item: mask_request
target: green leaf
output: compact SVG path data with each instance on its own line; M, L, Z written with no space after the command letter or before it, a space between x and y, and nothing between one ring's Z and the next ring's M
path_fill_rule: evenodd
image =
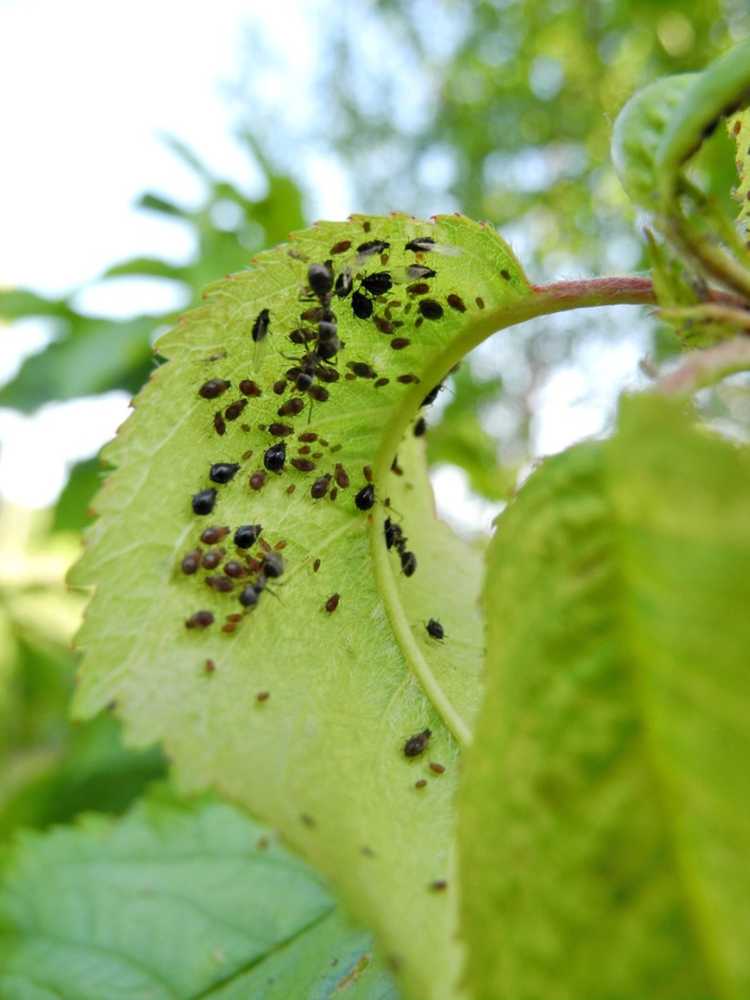
M618 433L607 443L582 445L543 464L503 515L489 551L485 601L488 624L487 693L465 769L460 836L464 936L468 946L467 978L478 996L517 1000L628 999L639 995L657 1000L740 1000L750 992L750 915L748 758L750 549L750 455L692 426L683 407L663 398L644 397L624 401Z
M681 74L662 78L644 88L631 97L618 114L612 134L612 159L624 189L635 204L656 216L662 211L659 196L659 176L656 161L663 138L675 113L698 74Z
M105 472L97 456L77 463L72 467L65 486L55 506L53 521L51 527L51 531L80 531L90 523L91 517L89 512L94 495L100 487Z
M170 362L159 368L138 400L135 413L103 456L117 467L95 503L103 518L90 531L88 550L72 580L97 587L80 639L85 655L77 703L79 714L90 715L115 698L131 739L140 745L162 739L185 787L216 786L275 826L340 887L353 911L380 934L387 953L419 1000L450 995L458 957L453 941L454 895L430 887L451 874L453 798L458 775L457 756L477 706L481 626L477 608L479 558L435 519L421 442L410 428L423 397L476 341L510 319L531 314L529 287L510 251L492 229L446 216L428 224L402 215L320 224L256 260L254 268L212 286L203 307L191 313L158 345ZM342 346L338 356L339 381L327 384L328 403L308 401L298 417L277 417L279 404L298 393L275 394L272 387L301 352L286 336L316 303L304 297L308 264L331 258L338 274L348 266L356 276L388 270L397 280L386 300L375 304L380 323L401 322L390 334L353 315L350 297L332 300ZM258 522L268 545L284 542L285 574L233 633L221 631L227 615L242 612L236 593L217 593L205 585L206 572L185 577L179 566L208 523L231 526ZM260 492L247 485L274 439L267 427L280 419L293 427L284 475L270 474ZM220 494L211 517L193 516L190 496L209 485L208 466L217 461L238 462L242 468ZM404 268L419 263L436 271L428 298L441 306L442 317L416 322L420 298ZM383 529L386 514L401 526L419 566L411 578L400 573L396 550L386 551ZM263 391L219 437L214 430L213 415L240 398L238 383L252 377ZM341 464L352 484L317 502L310 495L311 483ZM363 467L373 468L377 502L369 514L358 509L353 497L366 486ZM433 732L427 755L406 759L404 741L427 727ZM230 380L233 388L217 401L199 398L198 387L215 376ZM205 607L217 620L205 631L185 629L185 619ZM347 378L349 362L370 364L388 385L363 377ZM256 344L250 332L262 309L269 308L269 334ZM358 256L356 247L378 238L392 244L387 253ZM442 643L427 636L425 624L431 616L443 621L448 638ZM302 447L311 447L314 474L290 467ZM438 243L420 255L403 247L414 238L430 236ZM341 594L335 614L323 609L332 594ZM448 295L462 295L465 312L449 305ZM299 434L319 434L313 445L303 445ZM439 777L428 768L428 760L447 768ZM411 342L397 351L393 335ZM403 475L390 471L396 453ZM223 546L236 557L230 536ZM344 241L353 248L333 252Z
M21 319L31 317L48 317L69 319L75 315L66 300L42 296L28 289L8 289L0 291L0 317L7 319Z
M728 120L727 126L736 143L736 151L737 155L736 164L739 182L734 192L735 199L741 204L737 220L745 235L750 240L750 109L745 109Z
M395 989L371 954L370 934L348 927L317 875L280 847L267 831L231 807L208 800L188 805L152 796L118 823L89 815L74 828L60 828L46 835L22 835L2 859L0 870L0 993L5 1000L89 1000L144 997L154 1000L198 997L306 997L322 1000L344 992L348 981L356 985L347 995L365 1000L396 1000Z
M185 281L189 274L189 268L181 265L176 265L158 258L146 257L136 257L114 265L104 272L103 278L107 278L127 276L139 276L163 278L168 280Z

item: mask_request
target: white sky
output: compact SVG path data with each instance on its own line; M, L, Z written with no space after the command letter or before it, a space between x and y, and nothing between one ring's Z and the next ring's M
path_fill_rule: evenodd
M241 50L248 25L260 19L264 42L280 59L281 71L264 70L254 82L294 120L310 113L303 96L315 65L319 4L281 0L262 4L237 0L215 0L210 4L153 0L0 0L0 286L26 285L51 294L91 281L110 264L139 253L181 260L191 252L190 237L178 223L135 210L132 203L146 189L161 191L177 201L193 202L200 195L199 182L166 148L159 136L170 132L191 146L210 167L247 188L255 180L245 151L233 140L234 110L227 98L227 85L239 78ZM38 507L54 501L71 462L94 453L127 415L127 397L120 392L100 398L46 406L31 418L0 409L0 494L17 503ZM544 388L539 401L554 419L540 418L536 449L541 453L556 451L583 435L601 430L603 417L597 401L581 403L582 374L566 369ZM115 284L82 293L82 307L116 316L165 307L164 289L146 281ZM339 169L315 151L305 166L316 191L315 215L341 219L355 209ZM487 528L497 508L472 498L461 470L441 470L435 474L440 506L457 514L459 522ZM24 355L46 342L45 327L28 322L0 330L0 379L8 379ZM621 375L634 375L638 354L631 344L620 357L608 360L607 383Z

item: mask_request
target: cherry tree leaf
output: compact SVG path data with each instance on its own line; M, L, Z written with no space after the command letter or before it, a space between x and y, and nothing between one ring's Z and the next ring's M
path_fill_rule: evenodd
M737 220L747 239L750 240L750 109L746 108L732 117L727 123L730 134L735 139L737 154L736 164L739 180L734 195L740 206Z
M0 856L0 995L6 1000L90 1000L148 997L152 1000L190 1000L197 997L308 997L315 1000L343 996L365 1000L396 1000L395 986L372 954L371 935L347 924L318 876L281 847L270 832L233 808L210 800L183 804L163 793L154 794L117 822L90 814L76 824L44 834L23 834Z
M203 306L188 314L157 346L169 362L156 370L104 459L116 467L94 504L100 513L72 582L96 588L79 640L84 653L76 711L86 717L115 701L130 740L139 745L162 740L184 788L216 787L282 831L292 844L333 880L356 915L379 933L385 956L419 1000L451 995L458 962L452 857L457 758L477 708L483 634L478 608L479 556L436 520L426 473L423 440L412 435L416 414L471 345L500 326L504 314L531 315L531 291L511 251L491 228L454 216L424 222L402 215L320 224L256 259L253 268L212 285ZM262 524L261 538L247 549L234 544L237 526ZM245 586L269 583L250 612L237 600ZM308 267L330 261L334 291L320 267L317 293L308 287ZM431 733L422 754L405 755L406 740ZM338 349L331 365L320 360L321 343L336 336ZM207 526L227 527L230 533L213 543L200 540ZM228 465L226 485L211 482L208 471L218 462ZM198 561L216 566L186 574L180 566ZM443 625L444 640L427 633L430 618ZM386 548L386 518L394 545Z
M503 515L489 551L485 599L488 631L487 694L467 760L460 815L463 928L468 947L467 980L479 996L502 1000L577 1000L581 997L739 1000L750 991L748 851L750 847L748 760L750 545L750 458L746 450L692 427L683 403L652 396L625 400L617 434L608 442L583 444L542 464Z

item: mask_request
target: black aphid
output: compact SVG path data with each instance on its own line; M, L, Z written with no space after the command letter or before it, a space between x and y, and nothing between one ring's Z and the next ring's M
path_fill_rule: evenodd
M415 555L411 551L403 550L400 554L402 572L408 577L413 575L417 567L417 561Z
M331 266L327 263L323 264L312 263L308 269L308 282L311 289L317 296L322 297L326 295L330 292L333 285L333 274Z
M409 266L407 269L407 275L411 280L418 280L436 277L436 271L423 265L415 264Z
M375 240L367 241L357 247L357 253L361 256L369 256L380 253L390 248L390 243L377 239Z
M284 561L280 554L276 552L269 552L264 555L262 572L265 577L273 579L280 577L284 571Z
M235 532L233 540L235 545L242 549L248 549L254 545L262 533L262 526L259 524L252 525L248 524L239 526Z
M426 237L419 237L407 243L404 248L406 251L421 252L427 252L431 250L435 242L434 238L428 236Z
M333 255L343 253L351 247L351 240L342 240L333 245L330 249L330 253Z
M424 417L420 417L415 423L413 431L415 437L420 437L425 434L427 429L427 425Z
M430 729L426 729L421 732L412 736L406 740L403 748L403 752L406 757L415 757L421 755L426 748L432 735Z
M275 422L269 424L267 429L270 434L277 437L284 437L293 433L293 428L286 424Z
M199 388L198 393L202 398L208 399L212 399L217 397L224 393L230 386L231 382L221 379L212 379L207 381Z
M373 303L371 299L357 289L352 296L352 310L355 316L360 319L365 320L369 319L372 315L373 311Z
M358 377L369 379L376 377L376 373L370 365L363 362L348 362L347 367Z
M335 283L335 292L338 297L345 298L349 295L352 290L353 285L351 272L348 268L339 274Z
M377 272L367 275L362 279L361 284L371 295L376 296L386 294L391 288L393 284L392 278L389 272Z
M323 386L311 386L309 390L309 395L315 400L319 402L326 402L329 398L329 392Z
M399 525L393 523L390 518L386 518L384 525L384 532L386 548L391 549L395 544L398 548L402 540L402 530Z
M282 441L272 445L265 451L263 460L265 468L269 471L274 472L281 472L284 467L286 459L286 443Z
M209 610L199 610L191 615L185 622L185 626L189 629L200 628L206 628L214 622L214 615Z
M306 371L300 371L295 379L295 386L298 391L304 392L310 389L314 381L314 376Z
M225 484L231 481L239 469L239 464L233 463L216 463L211 465L209 473L209 477L212 482L219 484Z
M443 315L443 308L438 302L432 299L422 299L419 303L418 307L419 311L426 319L435 320L440 319Z
M249 584L240 592L239 601L244 607L249 608L256 606L258 602L260 594L258 590L253 585Z
M422 407L430 405L434 402L438 394L442 388L443 383L439 383L431 389L429 393L425 396L421 404Z
M317 352L321 360L327 361L334 357L340 348L341 344L338 337L334 336L332 339L320 340L317 348Z
M279 416L288 416L297 415L303 411L305 405L304 400L299 397L293 397L288 400L276 411Z
M225 419L232 421L237 419L242 413L247 405L247 399L242 398L235 401L226 408L224 412Z
M212 488L200 491L193 495L191 503L193 512L197 515L205 515L209 514L213 511L217 494L216 488Z
M445 636L444 628L440 622L434 618L430 618L426 624L426 630L430 636L438 640L443 640Z
M253 324L251 334L253 341L258 342L265 338L268 332L270 322L269 311L267 308L260 311Z
M330 321L322 320L318 326L318 337L319 341L329 341L337 337L337 325L335 321Z
M357 508L363 511L369 510L373 507L375 498L375 490L373 484L369 483L359 490L355 497L355 504Z

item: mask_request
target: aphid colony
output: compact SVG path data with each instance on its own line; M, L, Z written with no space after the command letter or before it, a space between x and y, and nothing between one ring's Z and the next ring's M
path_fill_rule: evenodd
M324 471L318 468L327 448L333 454L342 445L332 446L312 430L295 434L294 420L308 408L330 401L331 387L341 379L337 358L347 345L340 339L336 311L347 303L356 321L372 321L378 332L390 337L390 347L397 352L406 349L412 341L399 332L413 306L417 312L410 324L416 329L425 321L439 321L444 315L444 306L429 293L436 271L422 263L423 255L439 248L430 236L409 240L403 251L417 255L414 263L387 271L390 243L381 239L369 239L352 249L352 240L341 240L330 247L330 259L308 265L299 323L285 337L301 351L294 356L280 355L292 362L264 387L248 377L238 382L239 396L212 414L214 433L224 437L228 425L242 418L250 401L270 392L281 398L273 423L256 425L272 438L262 453L262 467L250 472L246 482L252 491L262 490L269 476L282 476L289 467L302 474L317 473L308 490L312 501L336 500L338 492L350 488L350 475L339 461ZM240 525L233 533L234 553L216 545L231 533L228 527L208 527L200 536L207 549L197 546L182 558L181 571L188 576L206 570L205 584L217 594L233 595L242 610L229 614L222 630L231 635L247 612L256 608L269 583L284 573L284 559L261 537L261 525ZM192 513L200 518L212 514L220 498L220 489L235 481L242 466L240 462L218 461L209 466L208 479L212 483L192 495ZM418 563L401 528L388 517L385 522L385 545L398 553L403 574L408 577L415 573ZM277 334L272 309L264 306L250 324L250 340L255 344L270 343ZM347 361L344 380L366 380L379 389L392 380L379 374L366 360ZM363 468L365 484L357 488L353 499L356 510L368 512L378 499L369 466ZM197 395L211 402L222 398L232 387L231 380L215 377L202 383ZM187 628L204 629L214 622L213 612L199 609L185 620ZM467 308L459 295L451 292L444 301L447 308L463 313ZM406 302L386 300L397 285L405 288ZM405 385L420 382L417 374L405 372L394 380ZM333 594L324 605L329 615L337 608L341 595ZM437 385L423 398L422 407L431 404L442 386ZM413 433L419 437L427 429L423 418L416 420ZM364 271L374 258L379 258L381 270ZM333 258L346 254L343 265L335 269ZM252 457L252 450L242 454L243 463ZM286 491L290 496L297 487L292 481ZM289 250L291 256L304 260L299 251ZM392 471L403 474L395 458ZM258 542L259 550L252 554L248 551ZM437 633L428 626L428 633L438 639Z

